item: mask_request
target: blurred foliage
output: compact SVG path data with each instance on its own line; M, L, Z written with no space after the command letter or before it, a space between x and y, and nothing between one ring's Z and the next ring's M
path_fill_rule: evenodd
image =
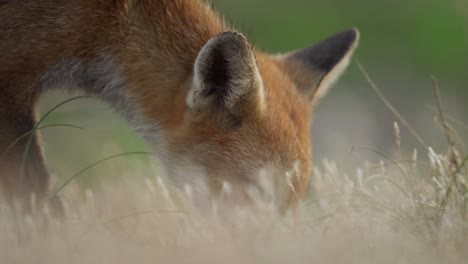
M386 70L393 67L398 68L400 63L413 68L425 75L435 75L441 78L449 79L456 84L467 83L466 72L468 68L468 40L466 18L468 14L467 5L463 1L451 0L394 0L390 1L380 0L330 0L326 1L296 0L212 0L213 4L232 23L243 31L260 47L270 52L282 52L306 46L322 39L335 32L356 26L361 32L361 43L357 54L361 59Z
M53 124L72 124L86 129L82 130L67 128L52 128L41 131L45 145L45 151L49 168L59 179L57 186L83 169L99 160L118 154L139 151L151 151L142 139L137 137L124 119L115 112L110 106L100 103L96 99L84 98L64 105L55 111L45 120L44 125ZM142 155L129 155L106 161L80 175L77 181L86 187L109 180L121 179L127 177L136 177L156 175L158 170L153 157ZM47 93L41 105L42 113L47 111L65 99L71 96L56 91Z

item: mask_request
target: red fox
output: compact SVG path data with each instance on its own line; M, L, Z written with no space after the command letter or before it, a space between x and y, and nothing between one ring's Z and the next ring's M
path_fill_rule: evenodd
M135 131L153 147L155 156L162 161L170 178L179 186L193 185L193 190L207 197L217 197L228 182L231 192L241 199L249 199L249 190L255 189L260 193L264 192L262 180L268 182L274 192L275 203L281 208L293 207L306 193L311 172L311 150L309 134L314 105L346 67L357 44L359 36L358 31L354 29L335 34L322 42L307 48L279 55L269 55L254 48L244 36L231 28L207 4L199 0L0 0L0 153L18 138L33 130L37 121L37 102L43 92L50 89L80 90L109 104L126 118ZM21 161L27 145L27 139L20 140L0 160L0 190L8 199L27 201L33 192L39 200L47 197L50 181L38 136L35 132L27 155L25 171L21 173Z

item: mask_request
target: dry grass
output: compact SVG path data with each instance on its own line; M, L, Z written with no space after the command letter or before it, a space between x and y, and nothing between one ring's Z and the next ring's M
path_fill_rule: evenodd
M278 216L269 204L258 205L252 212L236 208L225 210L214 210L202 213L191 206L190 193L179 192L159 178L108 184L93 191L84 192L76 185L67 186L63 195L67 199L66 218L58 219L51 217L47 209L37 208L31 216L20 217L3 204L0 213L0 254L3 263L363 263L462 263L468 258L468 223L466 219L466 170L462 160L455 161L452 155L454 148L446 155L436 154L431 148L420 161L415 151L410 157L404 157L398 144L395 159L383 157L384 161L378 164L365 163L363 167L341 172L333 161L327 161L315 168L312 194L296 215ZM396 125L395 136L399 143L399 130ZM354 151L368 151L358 147Z
M383 160L375 164L369 163L348 165L326 160L316 166L313 175L311 194L298 211L285 215L278 215L269 201L257 203L252 209L230 208L214 202L209 210L201 211L193 206L190 189L181 192L159 177L119 177L132 180L107 182L91 191L82 190L75 182L63 186L61 194L66 202L66 218L52 217L46 208L36 208L34 199L30 199L34 209L31 215L21 216L5 204L0 204L0 263L257 263L464 263L468 257L468 190L468 162L459 136L448 122L449 118L444 112L437 83L434 79L434 88L440 128L444 132L447 145L446 153L437 153L425 143L419 135L412 133L426 150L422 153L405 149L398 122L394 126L394 153L386 154L370 148L356 146L352 152L371 152ZM365 72L374 90L378 88ZM410 130L408 123L403 119L403 124ZM122 174L132 176L132 171Z

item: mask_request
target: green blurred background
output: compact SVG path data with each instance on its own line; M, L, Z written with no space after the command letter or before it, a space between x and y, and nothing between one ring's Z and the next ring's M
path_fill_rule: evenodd
M390 1L378 0L329 0L325 1L309 0L243 0L229 1L216 0L212 2L236 25L245 31L256 44L267 51L278 52L297 48L321 39L334 32L355 26L362 32L362 40L358 54L361 60L381 66L392 68L402 62L424 74L430 73L459 82L466 71L468 58L465 14L466 3L455 0L394 0Z
M437 148L443 148L443 136L434 119L435 114L432 109L435 104L430 76L435 76L439 81L445 106L453 121L455 127L464 138L468 133L467 103L468 95L468 0L394 0L390 1L364 0L213 0L212 5L224 15L230 23L246 34L255 45L268 52L275 53L288 51L310 45L336 32L355 26L361 31L361 42L356 54L385 95L421 134L427 143ZM393 148L393 122L397 121L371 89L353 62L348 71L318 107L312 133L314 144L316 161L326 158L341 160L348 159L353 145L364 145L388 152ZM45 131L46 152L51 169L62 179L69 177L84 167L100 159L120 152L149 150L144 143L133 134L124 121L105 105L91 100L70 103L46 120L49 124L58 123L74 124L88 129L83 131L66 128L56 128ZM79 181L85 184L92 184L104 179L134 175L152 175L158 171L151 157L133 157L129 156L105 162L82 175ZM71 95L51 93L43 100L41 108L43 112ZM402 127L403 144L409 149L419 146L411 135ZM365 155L358 159L373 158Z

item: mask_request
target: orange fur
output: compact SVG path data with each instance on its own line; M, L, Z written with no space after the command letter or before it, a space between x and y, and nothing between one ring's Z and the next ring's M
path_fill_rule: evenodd
M145 127L162 134L160 139L155 139L162 149L158 154L171 168L179 166L187 159L205 174L210 194L217 194L225 181L229 182L242 194L250 183L256 183L255 174L259 169L269 166L280 172L272 173L269 179L282 194L278 202L281 208L293 205L306 194L311 169L311 152L309 136L313 102L301 92L295 79L285 68L288 64L257 50L248 48L236 35L232 35L233 43L239 40L240 49L255 55L255 63L263 83L257 88L259 92L241 96L242 102L235 102L241 119L235 127L219 121L226 118L226 111L214 108L202 114L187 107L186 99L194 83L194 64L202 49L215 36L231 29L204 2L193 0L72 0L66 1L38 0L10 1L0 2L0 121L0 149L4 149L12 140L31 129L35 122L34 111L39 95L46 85L58 84L63 88L71 83L79 88L112 104L138 126ZM19 173L15 165L7 171L5 163L0 163L0 180L7 190ZM21 143L6 155L9 164L17 164L25 142ZM36 163L30 165L45 171L38 141L35 136ZM292 187L284 180L284 173L297 165L299 171L291 179ZM38 193L46 193L47 176L38 187L29 191ZM146 128L141 128L145 137L153 138ZM27 175L28 180L35 179L34 172ZM24 112L25 120L20 119L20 112Z

